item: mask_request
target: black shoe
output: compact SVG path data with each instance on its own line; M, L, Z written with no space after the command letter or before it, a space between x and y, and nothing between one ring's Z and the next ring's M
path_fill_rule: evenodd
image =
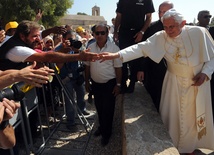
M97 137L101 135L101 132L98 128L94 133L95 134L93 135Z
M101 141L102 146L106 146L109 142L109 138L102 138Z
M121 94L125 94L127 90L127 86L126 88L121 88L120 93Z
M135 91L133 90L128 90L124 93L133 93Z
M134 88L131 88L129 87L127 88L125 93L133 93L134 92Z
M88 103L91 104L93 103L93 99L92 98L88 98Z
M85 110L81 112L83 113L81 114L86 115L90 115L90 112L87 110Z

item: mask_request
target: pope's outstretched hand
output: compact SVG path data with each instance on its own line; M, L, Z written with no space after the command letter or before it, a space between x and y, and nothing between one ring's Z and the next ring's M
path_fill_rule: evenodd
M113 53L107 52L103 52L99 54L100 58L101 61L99 62L102 62L106 60L112 60L117 58L121 58L120 57L119 53Z

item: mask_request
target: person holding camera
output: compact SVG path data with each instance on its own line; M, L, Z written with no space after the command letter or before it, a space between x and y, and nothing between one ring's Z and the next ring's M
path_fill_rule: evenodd
M39 69L35 69L36 65L36 61L30 66L26 67L20 70L12 70L0 71L0 90L4 90L5 87L9 85L13 84L16 82L24 81L26 83L35 86L40 87L43 85L41 84L46 84L49 79L49 75L50 75L55 71L46 67L44 67ZM9 124L9 119L11 119L14 115L19 107L20 107L20 103L16 102L12 100L9 100L6 98L1 94L4 98L0 101L0 148L4 149L8 149L13 147L15 144L16 140L13 127Z
M81 61L73 61L75 62L70 62L64 63L60 71L60 76L62 79L63 83L67 89L68 89L70 94L75 101L75 95L76 97L77 107L72 106L72 105L69 101L69 100L65 95L65 107L67 119L67 128L71 131L75 132L78 129L75 125L75 117L76 113L75 112L75 108L79 108L83 115L87 115L91 114L86 109L86 103L84 99L85 91L83 86L84 82L84 78L83 73L84 69L83 65ZM64 51L65 53L74 54L79 53L79 49L81 48L82 44L80 41L74 40L75 36L73 32L71 31L67 31L67 32L63 34L63 42L56 50Z

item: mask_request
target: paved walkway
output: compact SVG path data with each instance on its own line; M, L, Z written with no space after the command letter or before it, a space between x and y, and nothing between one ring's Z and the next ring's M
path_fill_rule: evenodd
M61 123L56 127L50 128L51 132L53 131L54 133L45 145L45 150L40 154L45 155L50 155L54 154L65 155L177 155L178 153L176 149L173 145L171 140L152 102L150 97L144 88L140 83L136 83L136 87L135 92L131 94L119 95L117 98L115 113L114 117L113 132L112 136L107 146L103 147L101 145L100 137L94 137L93 133L96 129L98 124L95 111L94 104L88 104L88 109L94 112L91 116L87 117L86 118L93 127L90 132L86 132L85 128L81 123L77 117L78 126L77 124L78 129L77 132L71 132L66 129L64 120L62 119ZM195 155L214 155L214 152L207 150L202 149ZM34 140L38 142L35 145L37 148L41 141ZM48 132L48 129L43 129L47 132Z
M124 99L125 128L126 130L125 134L126 136L127 151L127 155L175 155L179 154L176 149L173 145L171 139L162 122L160 117L155 108L150 97L144 87L140 83L136 83L135 92L132 94L125 94ZM214 152L206 149L203 149L195 151L195 155L214 155Z

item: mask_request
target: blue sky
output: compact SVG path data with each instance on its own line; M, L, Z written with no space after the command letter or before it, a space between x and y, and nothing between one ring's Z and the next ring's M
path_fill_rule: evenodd
M111 20L114 16L115 18L116 2L117 4L118 0L74 0L74 4L71 9L68 10L68 14L77 14L77 12L80 12L88 14L88 15L92 15L92 7L96 6L100 7L100 15L104 17L108 24L111 24ZM188 23L193 21L195 17L196 21L197 23L197 15L200 10L209 10L214 17L214 11L213 7L214 5L214 1L212 0L171 0L172 3L173 1L176 10L182 13L186 19ZM159 4L163 2L165 0L153 0L154 5L155 9L156 12L152 15L153 21L154 21L158 19L158 16L157 12ZM128 7L127 10L128 12Z

